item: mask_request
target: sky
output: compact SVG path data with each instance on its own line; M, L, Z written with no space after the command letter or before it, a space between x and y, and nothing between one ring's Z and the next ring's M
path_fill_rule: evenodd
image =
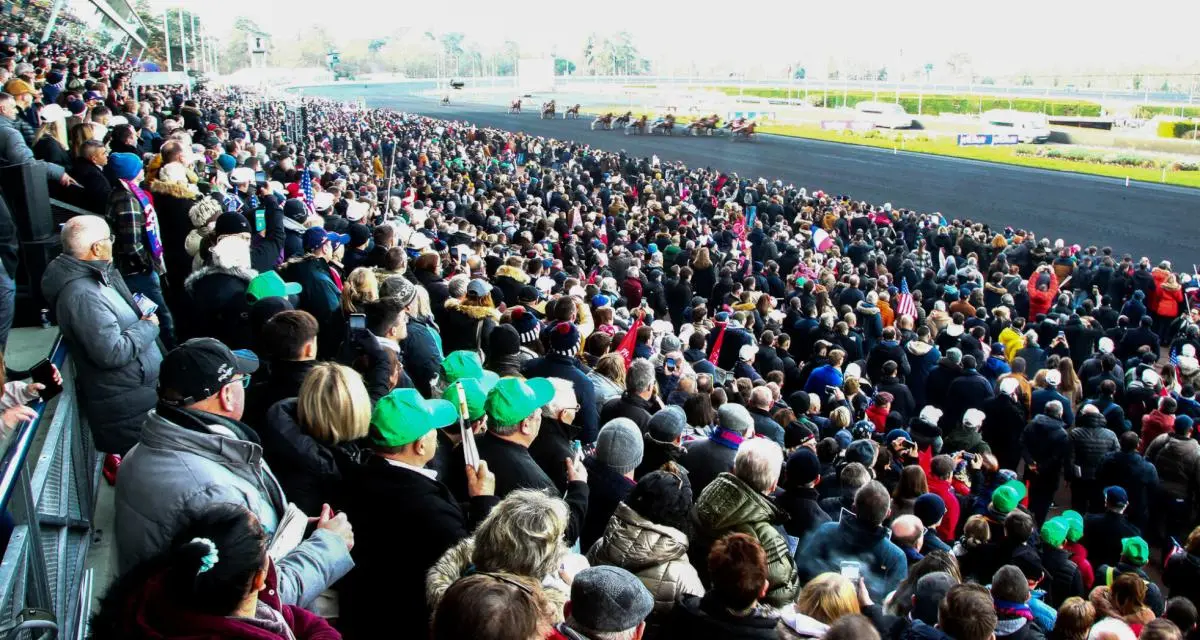
M763 0L746 5L720 3L718 11L681 12L680 7L702 5L666 1L539 3L536 9L527 4L488 0L453 0L449 3L391 3L378 0L267 0L151 0L157 6L184 6L207 19L218 36L228 31L239 14L251 18L277 38L288 37L313 24L323 24L335 38L359 39L382 36L399 26L438 33L456 30L485 45L515 39L524 50L577 57L588 32L630 31L642 54L656 60L727 64L731 70L783 61L825 61L831 56L915 67L943 63L950 54L966 52L980 74L1092 68L1170 67L1200 74L1200 48L1196 48L1194 30L1200 19L1200 3L1193 0L1165 0L1141 6L1084 3L1059 0L1008 0L996 3L974 3L957 0L919 0L911 4L885 0L862 0L852 3ZM727 18L729 7L746 15L737 22ZM452 14L437 11L452 7Z

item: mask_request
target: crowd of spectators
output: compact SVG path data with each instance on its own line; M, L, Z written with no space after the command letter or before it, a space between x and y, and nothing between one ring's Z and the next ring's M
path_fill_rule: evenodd
M1200 580L1200 445L1197 441L1200 317L1192 308L1195 275L1114 251L754 178L604 151L580 144L328 101L275 98L238 90L128 94L128 75L19 45L17 58L0 58L0 154L4 163L43 161L59 195L93 214L71 217L41 287L74 358L80 407L116 487L117 578L91 623L95 638L477 638L482 640L688 638L1195 638ZM12 407L38 390L13 386Z

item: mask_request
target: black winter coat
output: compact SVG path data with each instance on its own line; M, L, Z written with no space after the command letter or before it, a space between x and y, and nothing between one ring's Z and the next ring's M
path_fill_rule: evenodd
M1096 475L1097 484L1102 487L1117 485L1125 489L1129 499L1129 505L1125 513L1136 522L1144 522L1148 514L1151 497L1158 484L1158 476L1157 469L1138 453L1130 451L1110 454L1103 459Z
M549 476L535 461L524 446L502 439L490 431L475 439L480 458L487 461L489 469L496 477L495 497L502 499L516 489L530 489L542 491L554 496L562 496ZM589 489L586 481L569 482L565 497L570 513L570 519L565 537L567 544L573 544L582 533L588 502ZM451 492L461 501L468 499L465 473L452 473L444 479ZM456 447L450 469L465 469L465 461L462 448Z
M904 422L918 414L918 408L916 402L908 386L894 377L881 377L875 388L876 392L887 392L893 395L891 410L900 414Z
M955 363L948 358L943 357L929 374L927 378L925 394L927 404L942 408L947 400L950 384L963 373L960 365Z
M616 418L627 418L632 420L643 433L651 417L659 408L650 400L645 400L627 391L619 397L612 399L605 403L599 414L599 424L603 425Z
M425 597L426 573L445 551L469 535L499 500L494 497L470 498L467 510L463 509L443 484L411 470L394 466L382 458L373 456L363 465L345 469L343 507L354 523L355 545L352 553L356 566L338 587L346 602L341 604L339 629L347 640L378 637L379 629L393 630L397 637L426 638L431 612Z
M1036 415L1026 427L1021 437L1022 455L1027 465L1032 463L1038 465L1037 475L1040 480L1048 483L1055 478L1061 479L1063 471L1071 462L1073 452L1069 438L1064 428L1063 422L1045 415Z
M681 599L672 610L672 616L665 629L663 637L668 639L709 640L777 640L776 626L778 621L777 617L758 612L742 617L732 615L717 599L711 591L703 597L687 596Z
M596 405L594 384L578 359L552 353L540 358L531 359L522 364L521 371L526 377L557 377L572 381L577 401L580 407L575 420L579 428L578 438L586 445L595 441L599 431L599 410Z
M1086 413L1080 415L1075 426L1068 433L1073 448L1074 462L1080 469L1080 478L1088 480L1094 479L1104 457L1119 450L1119 443L1116 435L1106 426L1105 417L1098 413Z
M212 337L219 340L232 350L254 348L249 317L250 305L246 298L246 291L249 283L258 273L251 270L231 269L210 265L192 273L184 282L184 309L177 309L174 315L180 327L180 339L199 337Z
M729 446L725 443L706 438L689 442L685 447L687 452L680 462L689 472L693 488L693 495L698 496L719 474L732 471L737 448Z
M262 441L263 455L279 482L289 500L307 514L314 516L321 514L322 505L327 503L339 510L338 497L342 495L341 486L342 476L340 468L354 463L360 453L357 447L330 447L310 436L298 422L297 401L293 398L277 403L269 409L266 421L258 432Z
M820 507L819 494L815 488L800 487L796 489L783 490L774 496L774 503L790 517L783 526L788 534L798 539L801 546L808 535L815 531L817 527L826 522L830 522L833 518Z
M584 462L588 470L588 501L586 515L580 541L580 549L590 549L593 544L602 537L609 521L619 504L628 497L636 483L632 480L615 472L589 455Z
M1200 556L1184 553L1180 553L1169 557L1163 576L1163 584L1168 588L1170 597L1184 596L1193 602L1200 602Z
M1086 595L1081 574L1077 566L1070 560L1067 552L1060 548L1053 548L1043 544L1041 551L1043 566L1048 579L1043 583L1047 589L1046 603L1053 607L1057 610L1065 600L1071 597L1078 596L1082 597Z
M168 288L174 297L182 294L185 280L192 271L192 256L188 254L185 248L186 238L193 228L189 213L197 199L182 183L156 180L150 186L159 223L165 263L167 271Z
M296 398L304 379L316 364L317 360L303 361L295 361L271 359L269 369L269 376L258 376L262 372L262 368L255 374L256 378L266 378L258 382L253 382L246 395L246 406L242 420L247 425L261 432L269 410L277 403L288 398Z
M1088 560L1095 568L1103 564L1115 566L1119 561L1122 547L1121 539L1141 535L1141 531L1125 515L1109 511L1099 514L1089 514L1085 516L1083 543L1088 552Z

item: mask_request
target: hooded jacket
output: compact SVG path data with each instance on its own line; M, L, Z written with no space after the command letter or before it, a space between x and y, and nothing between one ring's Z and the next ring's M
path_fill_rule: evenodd
M160 330L156 324L142 319L131 294L120 275L111 263L82 261L67 254L61 254L52 260L43 276L41 290L54 311L61 331L73 355L77 395L98 450L123 454L136 444L145 414L157 404L156 386L162 355L157 339Z
M874 599L882 600L883 596L895 590L908 573L908 565L904 552L890 540L889 530L882 526L869 527L859 521L854 513L844 510L839 521L822 524L803 546L797 550L801 580L805 583L822 573L840 571L840 561L849 560L858 561L869 591Z
M1185 499L1195 514L1198 506L1196 502L1200 494L1200 443L1192 438L1181 438L1172 433L1161 435L1147 447L1146 459L1154 465L1158 472L1161 488L1172 497ZM1185 520L1192 521L1192 517Z
M927 391L926 387L931 373L936 367L942 356L941 352L934 345L917 340L911 340L904 346L910 366L910 372L907 378L907 385L912 395L916 407L924 407L927 401Z
M186 301L184 313L176 314L177 322L183 325L182 334L187 337L212 337L219 340L231 349L245 349L254 347L249 317L250 305L245 294L250 282L258 273L251 269L213 265L199 269L187 277L184 283Z
M492 307L468 304L452 297L446 301L444 320L441 333L444 353L448 354L454 351L460 350L488 352L489 339L492 332L500 321L500 312Z
M269 536L274 533L289 503L271 469L266 465L257 436L241 423L220 416L193 410L163 407L148 414L139 444L123 460L115 500L117 569L122 574L165 549L176 532L197 513L215 503L240 504L256 515ZM345 543L334 533L319 529L275 563L279 574L279 598L284 603L308 607L320 593L349 572L354 565Z
M698 562L702 559L706 562L711 545L717 540L730 533L742 533L754 536L767 554L769 589L762 601L773 606L782 606L794 602L800 588L796 566L783 536L775 526L785 521L786 515L762 494L755 491L743 481L730 473L722 473L701 493L695 504L694 512L697 528L690 556Z
M192 186L184 182L156 180L150 184L150 191L153 196L161 233L168 280L176 292L180 291L185 280L192 270L192 259L186 251L185 245L188 234L194 229L189 213L199 195ZM92 164L84 160L85 164Z
M291 501L307 514L320 514L323 503L338 506L336 501L342 479L341 466L355 463L361 457L360 450L352 445L337 447L327 446L306 433L297 416L297 400L293 398L276 403L269 409L266 420L260 432L264 456L271 465L282 487Z
M687 536L678 529L654 523L644 518L622 502L617 506L601 538L593 544L586 556L592 565L609 565L622 568L636 575L654 597L655 603L653 615L663 620L681 596L703 596L705 590L696 570L690 563L687 554L689 543Z

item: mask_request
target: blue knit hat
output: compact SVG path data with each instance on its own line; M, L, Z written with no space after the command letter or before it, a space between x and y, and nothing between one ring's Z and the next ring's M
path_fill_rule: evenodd
M136 179L143 169L143 164L140 158L135 154L124 152L113 153L109 157L108 166L112 168L113 173L118 179L125 180L131 180Z
M223 172L228 173L232 172L236 167L236 160L233 156L226 154L221 154L216 161L219 167Z

